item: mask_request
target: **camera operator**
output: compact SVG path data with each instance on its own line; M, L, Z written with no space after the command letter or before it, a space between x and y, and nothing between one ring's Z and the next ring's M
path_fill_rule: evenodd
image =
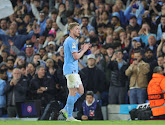
M134 53L134 57L133 62L128 68L125 73L127 74L125 75L130 77L130 85L129 83L130 90L128 92L130 103L131 104L141 104L145 102L147 94L146 92L146 88L148 84L148 79L147 77L150 70L150 68L149 64L144 62L142 59L142 54L140 50L135 50Z

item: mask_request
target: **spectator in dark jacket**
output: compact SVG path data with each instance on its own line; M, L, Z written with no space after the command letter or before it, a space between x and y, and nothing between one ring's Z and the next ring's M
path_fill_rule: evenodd
M85 91L92 91L94 92L94 96L96 100L99 99L100 99L100 95L105 89L105 79L104 72L96 67L96 58L94 54L89 54L87 58L88 58L88 66L81 70L80 73L82 80L84 85Z
M16 117L17 113L16 104L18 102L24 102L26 100L27 84L28 86L27 81L27 80L22 78L21 75L21 70L17 68L16 67L13 71L13 79L12 77L11 82L10 80L5 88L4 93L7 94L7 105L8 105L7 109L8 117Z
M77 115L78 117L78 119L83 120L103 120L103 117L100 104L99 103L94 97L94 93L91 91L87 91L86 95L86 99L83 103L81 108Z
M132 17L131 15L129 22L128 29L132 31L135 30L138 32L139 32L140 28L140 27L137 22L137 18L134 14Z
M150 66L150 72L148 74L148 84L150 80L151 80L153 72L153 69L157 66L157 62L155 58L154 60L153 53L153 51L149 48L148 47L145 51L143 61L144 59L144 62L148 63Z
M45 107L50 101L54 99L55 95L55 85L54 81L51 77L46 75L45 69L44 66L38 66L36 69L36 73L35 77L31 80L30 84L30 88L32 96L32 99L36 99L41 100L41 103L42 107Z
M125 74L125 70L128 68L128 64L121 58L123 58L123 54L122 50L117 50L119 51L116 51L111 59L110 63L109 63L108 67L111 71L111 76L109 92L109 103L112 104L123 104L125 103L126 95L126 82L127 78Z

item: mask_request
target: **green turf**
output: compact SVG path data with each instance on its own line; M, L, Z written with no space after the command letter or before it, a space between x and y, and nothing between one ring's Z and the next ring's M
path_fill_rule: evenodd
M77 122L73 122L57 121L0 121L0 125L165 125L165 121L87 121Z

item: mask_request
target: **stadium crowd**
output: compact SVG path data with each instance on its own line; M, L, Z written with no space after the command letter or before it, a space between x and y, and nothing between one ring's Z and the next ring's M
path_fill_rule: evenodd
M8 17L0 20L0 105L0 116L2 116L2 111L7 110L8 117L12 117L16 116L16 102L23 102L27 100L40 100L43 108L52 100L58 100L64 105L65 105L68 93L66 85L66 80L63 74L63 65L64 59L63 42L68 36L68 24L74 22L78 22L80 25L81 36L77 40L80 50L84 43L90 42L92 46L78 62L79 66L79 72L86 92L87 91L93 91L95 100L101 100L101 105L116 104L139 104L144 103L147 99L147 86L152 77L154 67L159 66L164 67L164 74L165 72L165 1L163 0L90 0L11 0L14 9L14 13ZM80 109L84 100L85 96L84 96L76 103L77 109Z

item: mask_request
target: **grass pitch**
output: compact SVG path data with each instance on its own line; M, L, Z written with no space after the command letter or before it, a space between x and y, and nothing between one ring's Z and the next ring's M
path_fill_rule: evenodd
M165 125L165 119L164 121L160 121L156 120L154 121L87 121L77 122L73 122L57 121L0 121L0 125Z

